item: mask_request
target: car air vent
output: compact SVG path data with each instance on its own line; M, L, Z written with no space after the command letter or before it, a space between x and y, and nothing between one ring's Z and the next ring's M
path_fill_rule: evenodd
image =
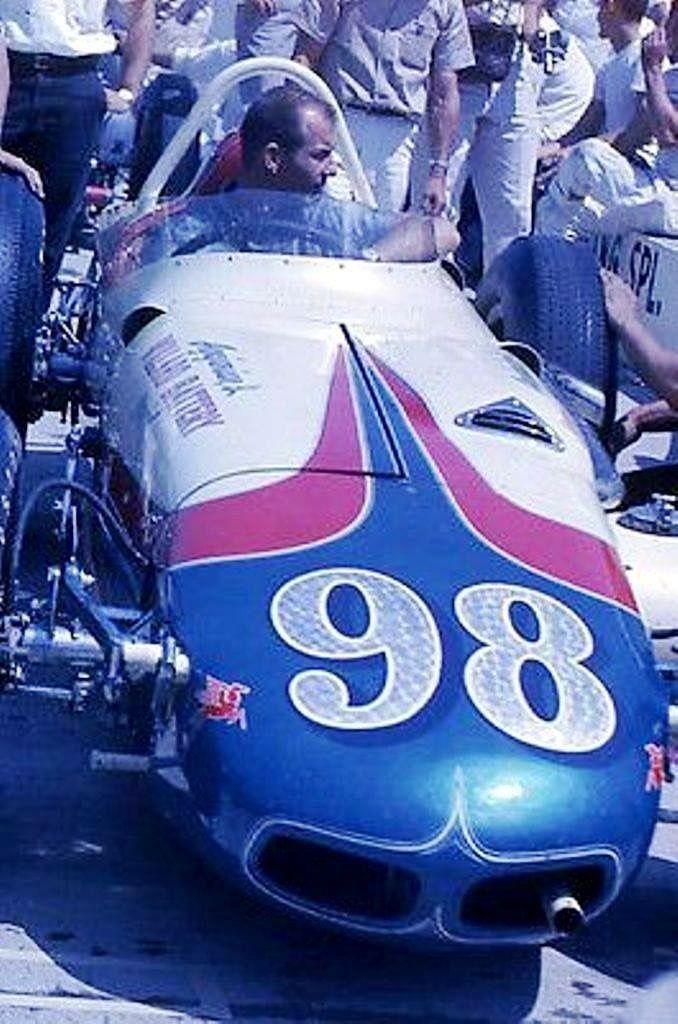
M288 835L272 834L267 839L250 865L257 880L265 887L294 901L319 910L359 919L393 923L408 919L415 909L420 892L420 880L412 872L371 857L335 848L313 839Z
M127 315L122 326L121 335L124 346L128 346L141 330L156 319L164 314L165 310L150 306L143 306L137 308Z
M459 426L476 429L497 431L521 436L547 444L559 450L563 449L564 445L554 432L528 407L516 398L508 398L501 401L466 412L456 417L456 422Z
M546 894L560 891L570 893L575 897L587 917L599 908L605 896L606 880L603 869L595 864L578 866L560 870L536 870L483 880L472 885L463 898L461 909L461 921L466 926L496 934L502 931L515 933L542 932L549 927L545 900Z

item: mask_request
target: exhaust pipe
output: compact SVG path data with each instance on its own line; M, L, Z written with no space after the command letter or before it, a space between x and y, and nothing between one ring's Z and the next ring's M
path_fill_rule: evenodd
M542 896L542 904L551 930L560 936L569 936L579 930L586 920L584 912L579 902L568 890L564 885L545 890Z

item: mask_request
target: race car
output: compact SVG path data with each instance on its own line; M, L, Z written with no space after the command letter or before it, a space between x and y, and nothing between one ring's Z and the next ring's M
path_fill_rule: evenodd
M655 824L665 762L668 694L600 496L602 474L594 471L595 442L531 349L499 341L460 289L452 266L423 251L421 260L375 259L373 247L347 246L345 232L314 220L314 197L230 189L161 199L162 187L207 119L249 75L280 71L337 108L326 87L307 70L270 59L234 64L212 83L166 151L133 205L114 210L101 237L100 311L83 338L61 318L61 349L41 348L42 363L98 418L98 428L74 432L66 478L42 483L7 525L3 667L6 682L26 682L34 665L72 670L74 702L107 701L126 730L125 750L100 759L145 770L155 802L222 874L263 899L332 927L409 944L539 943L571 932L610 906L644 861ZM25 541L36 509L45 495L61 494L58 550L39 597L21 573ZM370 203L370 193L338 109L341 158L359 198ZM4 495L8 504L20 451L14 424L3 413ZM605 331L594 274L582 318L592 330ZM397 236L410 258L412 221L404 221ZM22 431L29 413L15 405L10 412ZM76 468L81 453L93 468L90 480Z

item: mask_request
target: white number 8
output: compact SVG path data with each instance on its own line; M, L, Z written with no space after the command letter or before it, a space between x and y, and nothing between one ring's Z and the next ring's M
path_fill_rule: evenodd
M498 584L483 584L465 588L456 597L454 606L457 617L466 630L485 645L469 657L464 670L464 683L472 703L489 722L513 738L531 745L558 752L583 753L599 749L613 736L616 726L616 707L605 685L581 662L593 653L593 641L589 629L575 613L555 599L523 587ZM521 670L528 661L538 662L548 670L557 691L558 709L552 720L540 717L527 702L521 683ZM518 602L528 606L538 622L538 635L533 641L520 634L511 620L511 606Z

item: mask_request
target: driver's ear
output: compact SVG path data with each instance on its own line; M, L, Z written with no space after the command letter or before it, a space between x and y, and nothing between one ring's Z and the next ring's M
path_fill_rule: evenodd
M282 164L283 154L281 147L277 142L270 142L265 147L263 153L263 161L266 172L274 176L278 174L281 169Z

